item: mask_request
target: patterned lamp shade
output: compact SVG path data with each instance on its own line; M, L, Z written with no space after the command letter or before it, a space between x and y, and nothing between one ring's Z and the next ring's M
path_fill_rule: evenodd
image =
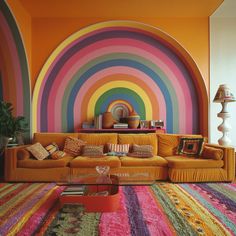
M219 103L226 102L235 102L236 100L234 96L230 90L227 86L228 85L222 84L224 85L220 85L218 89L214 99L213 102Z

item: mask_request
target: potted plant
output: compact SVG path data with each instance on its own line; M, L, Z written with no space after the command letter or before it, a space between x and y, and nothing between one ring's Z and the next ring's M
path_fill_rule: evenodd
M4 101L0 101L0 147L3 148L10 142L13 143L17 143L22 144L22 139L21 141L19 140L23 133L27 131L28 124L25 121L25 117L21 116L16 116L18 117L13 116L12 112L13 110L12 104ZM20 141L20 143L18 142L16 141Z

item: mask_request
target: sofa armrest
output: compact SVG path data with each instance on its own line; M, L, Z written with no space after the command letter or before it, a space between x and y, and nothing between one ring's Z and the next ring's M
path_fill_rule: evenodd
M4 171L5 181L9 180L14 173L17 167L18 153L18 152L22 152L25 148L26 147L30 145L22 145L20 146L19 146L8 148L5 149L4 158ZM21 160L24 157L20 157ZM21 154L18 156L22 156Z
M229 181L233 181L235 177L235 151L233 147L229 147L223 146L216 144L211 144L207 143L206 146L210 147L219 148L223 150L223 158L224 164L223 169L225 169L227 173L227 178Z

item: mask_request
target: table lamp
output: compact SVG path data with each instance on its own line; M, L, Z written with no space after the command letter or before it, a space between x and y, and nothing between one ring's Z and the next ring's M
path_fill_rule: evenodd
M230 117L230 115L227 109L227 103L230 102L234 102L236 101L234 96L226 84L222 84L224 85L220 85L218 89L214 99L213 102L222 104L222 110L216 115L221 118L223 119L222 123L218 126L218 130L222 132L223 134L223 135L218 141L219 144L225 146L229 146L231 142L232 141L228 138L227 134L231 128L232 127L228 124L226 120Z

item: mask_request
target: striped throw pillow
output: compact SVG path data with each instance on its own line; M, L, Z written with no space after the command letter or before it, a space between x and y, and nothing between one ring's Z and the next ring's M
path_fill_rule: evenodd
M51 144L50 144L44 148L50 153L48 154L52 154L58 150L59 150L58 145L54 142Z
M127 144L110 144L109 142L108 147L109 152L113 152L123 154L127 154L129 151L129 146L131 145Z
M128 156L134 157L138 157L143 158L153 157L153 146L149 145L139 145L135 144L134 143L133 148L131 153L128 153Z

